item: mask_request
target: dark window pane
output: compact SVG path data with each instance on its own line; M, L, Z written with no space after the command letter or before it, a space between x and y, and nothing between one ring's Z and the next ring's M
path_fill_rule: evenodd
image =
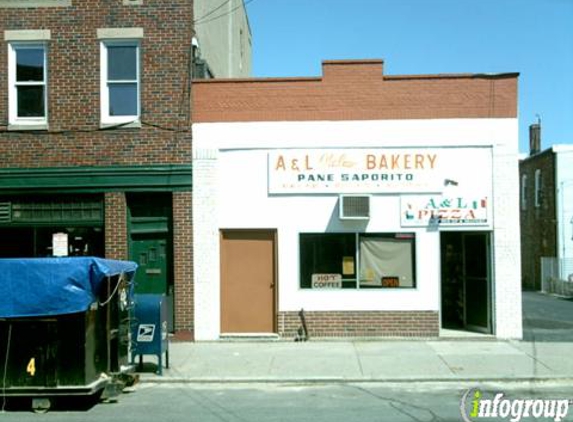
M480 235L466 235L464 238L464 245L466 253L465 270L467 277L476 277L487 278L487 261L483 261L487 254L487 249L486 236Z
M17 86L17 113L18 117L45 117L44 100L44 86Z
M136 47L132 46L108 46L108 80L114 81L115 80L136 80L137 76L136 55Z
M345 279L355 279L355 266L348 261L353 261L356 254L356 239L353 233L345 234L301 234L300 239L300 254L301 288L311 288L312 274L339 274ZM355 283L343 283L343 287L355 287Z
M109 84L109 101L110 111L109 109L110 116L133 116L137 115L137 84L133 83L119 83L115 84Z
M17 82L32 81L44 81L44 50L40 48L27 48L25 49L20 49L16 50L16 62L17 66L16 71L16 78Z
M472 325L480 327L488 327L488 304L489 300L488 295L488 287L487 278L481 278L467 277L465 280L465 287L466 305L466 322L468 325Z

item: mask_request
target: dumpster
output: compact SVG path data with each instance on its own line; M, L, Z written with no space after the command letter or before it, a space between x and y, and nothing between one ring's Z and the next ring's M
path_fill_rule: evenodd
M132 375L134 368L129 362L131 311L132 306L133 278L137 265L132 262L111 260L90 257L58 258L0 259L0 397L31 397L33 407L49 408L50 400L60 395L116 395L125 384L134 380Z
M135 361L135 357L139 355L139 367L141 370L143 363L143 355L155 355L157 358L157 373L161 375L163 367L163 361L162 357L165 352L165 367L169 368L168 332L168 317L166 296L157 294L135 294L135 313L132 336L134 346L131 353L132 363Z

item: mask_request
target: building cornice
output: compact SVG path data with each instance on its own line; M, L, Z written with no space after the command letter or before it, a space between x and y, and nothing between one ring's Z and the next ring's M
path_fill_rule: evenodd
M162 166L131 166L46 168L20 168L0 169L0 194L43 193L63 192L70 193L90 193L114 191L188 191L192 189L192 170L191 165L166 165Z

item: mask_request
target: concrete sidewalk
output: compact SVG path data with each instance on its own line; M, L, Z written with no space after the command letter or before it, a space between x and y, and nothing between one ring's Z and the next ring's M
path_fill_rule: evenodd
M266 342L229 342L185 343L171 342L170 347L170 369L164 369L162 376L149 372L142 373L142 382L193 382L197 383L218 382L381 382L508 381L573 381L573 342L528 342L487 340L440 340L312 341L299 343L282 341ZM144 362L157 362L153 356L144 356Z

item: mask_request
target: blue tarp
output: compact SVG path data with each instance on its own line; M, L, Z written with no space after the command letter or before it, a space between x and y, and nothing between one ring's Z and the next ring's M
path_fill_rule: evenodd
M109 277L125 273L128 279L132 279L138 265L133 262L112 260L90 257L66 257L64 258L44 258L0 259L0 318L51 316L82 312L86 311L97 299L102 283Z

